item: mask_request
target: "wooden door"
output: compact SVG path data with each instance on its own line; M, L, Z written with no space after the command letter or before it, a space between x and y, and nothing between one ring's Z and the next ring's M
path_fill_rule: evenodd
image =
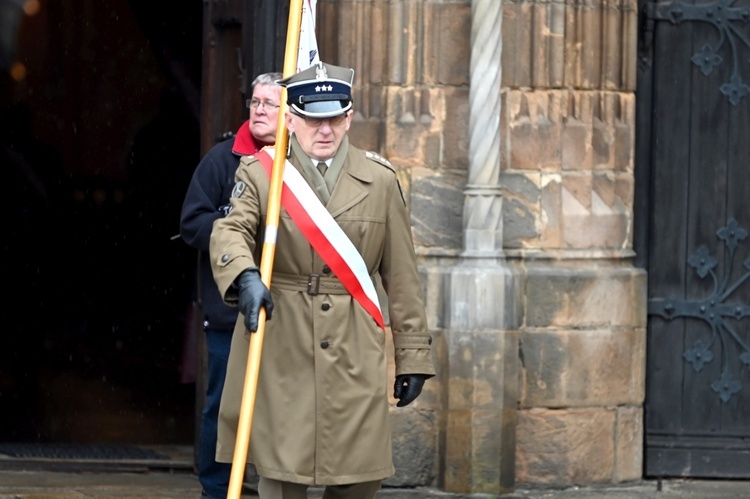
M637 104L635 246L638 262L649 274L645 424L645 476L725 477L750 478L750 281L750 76L750 0L708 2L700 0L684 2L641 3Z

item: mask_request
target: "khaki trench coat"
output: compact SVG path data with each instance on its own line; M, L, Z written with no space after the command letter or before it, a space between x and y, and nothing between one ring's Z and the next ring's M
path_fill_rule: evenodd
M384 332L374 320L343 288L282 208L270 288L275 302L272 318L266 325L250 445L250 459L262 477L311 485L335 485L383 479L393 474ZM435 374L408 215L394 169L382 158L349 145L345 139L331 167L340 171L326 207L361 254L372 277L379 273L390 304L388 314L394 339L396 374ZM236 305L237 295L232 283L243 270L259 265L265 227L269 178L255 157L243 157L237 172L231 212L213 225L210 252L214 277L226 302ZM217 461L232 462L250 338L240 314L233 336L227 376L220 409ZM293 137L291 162L313 186L324 181L301 165L308 160ZM322 276L320 294L308 295L307 284L310 273Z

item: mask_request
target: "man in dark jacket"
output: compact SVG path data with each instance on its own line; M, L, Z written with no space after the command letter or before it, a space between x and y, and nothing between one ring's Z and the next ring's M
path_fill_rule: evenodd
M235 172L242 156L253 155L263 147L274 144L277 128L281 88L275 82L281 78L281 73L266 73L257 77L252 84L252 97L248 101L250 117L239 129L235 136L214 146L199 163L190 182L181 212L180 233L184 241L201 252L199 273L200 295L204 317L204 327L208 360L208 379L205 404L203 408L198 456L199 478L203 489L201 498L226 498L232 465L215 461L217 433L217 420L229 355L232 333L238 314L238 308L225 305L213 279L209 259L209 241L214 221L225 216L230 209L229 200L234 184Z

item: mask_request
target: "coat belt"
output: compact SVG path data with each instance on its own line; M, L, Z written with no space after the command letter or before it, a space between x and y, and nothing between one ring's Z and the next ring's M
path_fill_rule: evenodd
M341 295L345 295L349 293L339 279L335 277L327 277L319 274L313 273L306 275L293 275L273 272L271 286L279 289L295 291L303 291L310 295L326 294Z

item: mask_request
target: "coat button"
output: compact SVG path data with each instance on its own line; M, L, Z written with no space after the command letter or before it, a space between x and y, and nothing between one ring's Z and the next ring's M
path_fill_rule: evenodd
M321 309L324 311L326 311L330 309L330 304L326 303L324 303L321 305Z
M228 254L224 254L223 256L222 254L221 260L224 264L225 263L229 260L229 256Z
M329 347L329 343L328 340L323 340L320 345L322 349L327 349Z
M324 265L323 269L322 267L322 272L325 274L329 274L331 273L331 269L328 265Z

